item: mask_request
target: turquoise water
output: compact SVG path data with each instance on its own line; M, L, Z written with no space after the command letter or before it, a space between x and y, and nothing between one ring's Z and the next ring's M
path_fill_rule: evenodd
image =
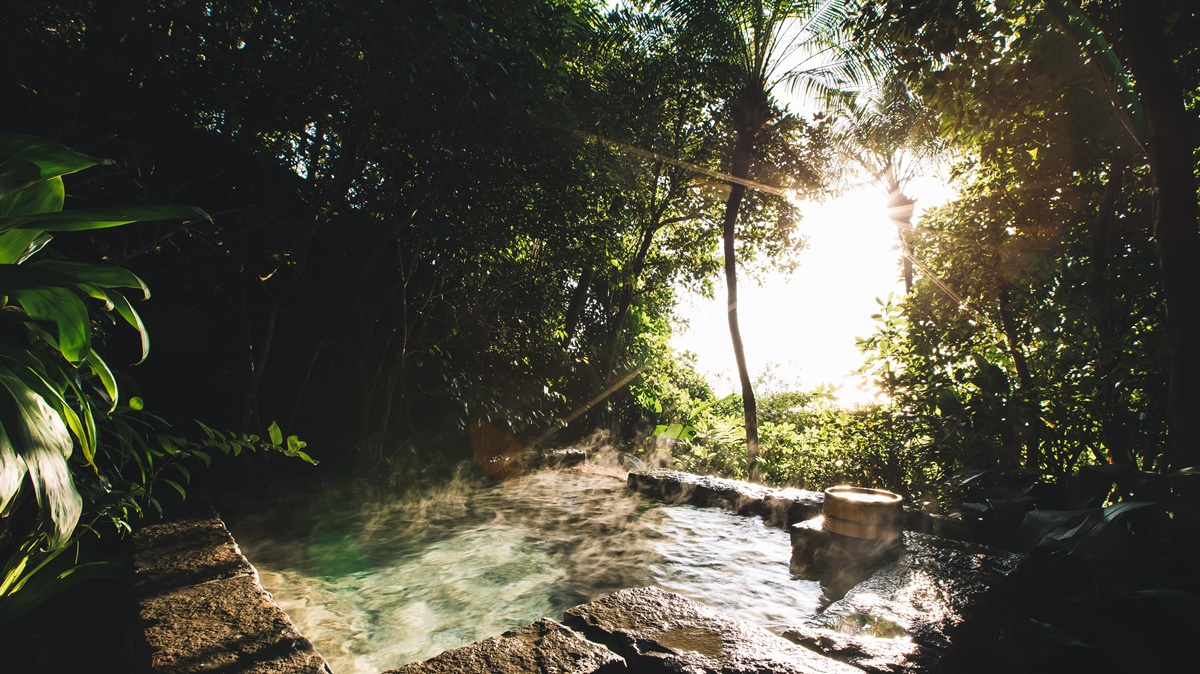
M561 620L562 610L623 588L655 585L699 600L723 613L778 631L817 612L821 591L817 583L795 579L789 573L790 544L786 532L764 526L759 518L744 518L714 509L662 505L630 492L622 480L573 472L543 471L498 484L469 478L399 496L358 486L335 487L301 507L290 506L228 522L244 553L258 569L262 583L338 674L384 671L547 617Z

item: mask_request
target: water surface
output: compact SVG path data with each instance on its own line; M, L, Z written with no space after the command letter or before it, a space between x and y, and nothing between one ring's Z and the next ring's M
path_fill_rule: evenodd
M622 480L574 472L544 471L501 483L471 478L397 494L350 484L327 489L325 494L299 507L292 505L229 521L240 547L259 571L261 582L338 674L379 672L530 623L542 617L561 619L563 610L623 588L653 585L696 599L729 616L753 622L778 632L816 612L822 591L816 582L793 579L788 570L790 546L786 532L764 526L760 519L740 517L717 509L664 505L630 492Z

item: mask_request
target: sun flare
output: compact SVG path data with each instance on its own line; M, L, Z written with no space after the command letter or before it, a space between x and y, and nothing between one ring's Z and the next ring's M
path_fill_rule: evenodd
M825 203L801 203L803 218L797 225L807 244L797 269L789 276L773 273L765 277L761 286L747 280L739 289L739 316L751 377L768 379L772 386L806 391L821 385L832 385L838 403L849 406L884 400L880 390L856 372L864 360L854 341L875 331L872 315L878 312L877 298L903 294L896 229L887 216L886 195L876 186L861 186ZM687 292L680 301L679 316L687 322L671 339L676 350L696 353L698 366L718 395L739 390L725 312L724 288L718 288L712 300ZM918 198L917 213L946 201L953 190L937 179L914 179L909 192Z

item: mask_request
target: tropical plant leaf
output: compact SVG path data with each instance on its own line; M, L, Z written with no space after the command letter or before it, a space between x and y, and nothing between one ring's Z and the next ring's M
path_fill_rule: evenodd
M57 347L64 357L74 363L80 362L90 349L91 336L90 321L86 306L80 298L70 291L63 288L48 287L41 289L22 289L11 292L11 296L15 299L30 318L52 322L55 327Z
M27 471L24 462L16 451L4 430L0 426L0 516L6 516L20 488Z
M61 211L65 200L65 188L61 177L54 177L36 183L26 188L8 195L0 199L0 218Z
M0 442L11 443L12 448L23 463L31 481L50 549L54 549L65 545L78 522L82 509L82 499L74 485L67 460L72 450L70 434L60 415L38 395L9 371L3 370L0 375L0 420L5 432Z
M82 418L65 399L64 392L47 374L42 363L27 351L0 346L0 354L11 361L12 367L7 370L42 398L62 417L68 428L79 444L85 458L89 464L93 464L95 430L93 420L85 402L83 406L84 414Z
M19 192L35 184L42 179L41 171L37 164L13 157L4 157L0 154L0 198Z
M1045 546L1063 548L1069 538L1079 533L1081 527L1095 520L1091 519L1099 513L1095 510L1078 511L1034 510L1026 514L1014 536L1011 546L1014 550L1028 552L1039 546Z
M104 288L127 288L141 290L144 299L150 299L150 289L135 273L121 267L73 262L43 260L32 264L28 268L55 273L81 284L89 284Z
M39 251L54 238L50 235L36 230L10 230L0 235L0 264L20 264Z
M105 361L94 349L89 349L85 362L89 365L100 381L104 390L107 399L110 405L106 413L112 413L116 409L119 399L119 391L115 377Z
M139 206L123 208L104 208L82 209L0 218L0 231L16 228L34 229L54 232L85 231L115 227L136 222L162 220L197 220L201 219L211 221L211 217L201 209L189 206L159 205L155 206Z
M0 134L0 156L6 156L30 163L38 169L41 179L46 179L76 172L93 166L112 164L111 160L97 158L74 150L58 143L36 136L24 134Z
M137 331L141 344L141 356L135 364L143 362L148 356L150 345L149 336L140 316L125 296L118 292L111 292L106 294L109 301L124 320Z

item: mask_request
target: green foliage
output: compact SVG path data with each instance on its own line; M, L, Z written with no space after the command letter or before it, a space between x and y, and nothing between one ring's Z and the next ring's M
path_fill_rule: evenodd
M0 136L0 293L4 326L0 338L0 560L0 624L7 624L51 592L83 577L73 565L58 563L61 554L105 518L127 532L131 514L141 515L145 504L162 511L153 486L164 483L184 495L182 483L191 479L183 458L207 460L210 450L236 454L243 449L272 449L311 461L294 435L283 448L275 426L270 444L252 436L234 437L202 426L208 440L196 444L167 434L151 435L149 418L164 426L165 422L142 411L143 403L138 397L121 407L117 378L96 348L103 335L94 318L119 319L138 332L143 360L150 348L141 319L121 289L133 289L148 297L146 285L132 272L114 267L52 259L47 232L105 228L145 219L207 216L197 209L171 206L63 211L64 193L62 175L96 165L100 161L53 143L28 136Z

